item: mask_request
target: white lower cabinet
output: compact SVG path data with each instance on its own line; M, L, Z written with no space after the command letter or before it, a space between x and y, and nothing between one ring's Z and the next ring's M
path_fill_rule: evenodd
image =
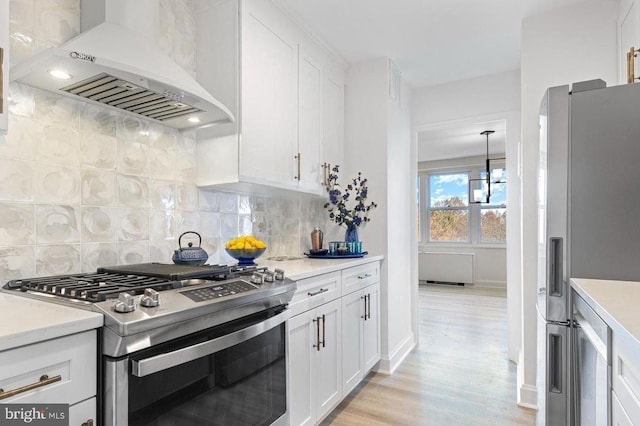
M342 324L342 347L343 351L342 364L343 375L342 380L342 390L344 395L348 394L380 359L379 320L379 282L349 294L342 298L343 319Z
M634 424L629 417L622 406L615 392L616 391L612 391L611 399L612 403L611 418L611 422L612 426L634 426Z
M636 425L640 424L640 366L636 352L632 349L633 345L615 333L613 333L612 341L612 413L613 425L619 424L622 425L631 424Z
M96 398L94 397L70 406L69 411L69 426L93 426L97 425L96 418Z
M341 342L340 335L341 313L340 298L309 311L300 314L290 319L288 323L290 391L291 400L290 409L290 424L295 425L314 425L333 409L342 398L341 387Z
M297 290L290 304L292 316L288 321L289 405L290 425L316 425L326 417L368 373L380 359L379 284L380 262L376 261L299 280Z

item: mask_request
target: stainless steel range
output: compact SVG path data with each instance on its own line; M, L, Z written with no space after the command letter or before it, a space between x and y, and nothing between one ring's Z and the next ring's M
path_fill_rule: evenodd
M295 282L285 277L282 270L271 271L265 268L214 265L194 266L148 263L99 268L96 273L33 278L10 281L4 286L3 291L104 313L104 326L101 331L102 374L102 423L106 425L287 424L286 394L286 353L285 348L287 305L296 289Z

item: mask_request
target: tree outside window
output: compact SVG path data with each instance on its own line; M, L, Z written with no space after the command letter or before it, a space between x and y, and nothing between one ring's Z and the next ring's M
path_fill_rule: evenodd
M445 241L466 242L470 241L470 231L468 191L469 172L459 173L433 174L429 176L429 241Z

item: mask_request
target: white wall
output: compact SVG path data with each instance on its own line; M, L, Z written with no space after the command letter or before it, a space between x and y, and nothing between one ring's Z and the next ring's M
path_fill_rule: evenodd
M347 177L360 171L369 181L369 199L379 205L371 214L371 222L358 232L369 252L385 255L381 270L381 360L379 371L392 372L415 344L412 328L412 302L414 275L413 269L415 254L410 242L415 230L415 217L408 206L415 202L415 165L412 169L412 150L409 120L410 99L407 86L403 84L402 105L391 104L388 95L389 66L386 57L354 65L348 70L346 89L346 134L345 153Z
M617 73L616 55L617 43L617 4L613 2L588 1L551 12L527 18L522 24L521 79L522 146L522 205L523 243L522 250L523 258L522 351L518 365L518 401L519 405L535 407L537 403L536 380L536 327L537 315L535 306L536 294L537 256L536 168L538 152L538 114L540 101L547 87L602 77L608 84L615 84Z
M508 351L510 360L516 361L520 352L521 334L520 322L521 316L521 265L520 216L520 167L519 163L520 127L520 72L517 70L413 90L412 96L412 135L417 141L417 133L422 130L440 126L444 123L451 125L464 124L471 122L490 121L504 119L506 123L506 139L505 152L507 160L507 173L508 187L507 202L510 210L507 219L507 312L509 327Z

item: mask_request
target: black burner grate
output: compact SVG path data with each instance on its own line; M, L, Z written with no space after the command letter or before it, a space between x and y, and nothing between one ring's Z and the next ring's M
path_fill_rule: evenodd
M98 302L113 298L117 298L119 293L126 292L132 295L142 294L147 287L159 291L182 287L181 282L155 277L107 273L96 273L94 274L83 274L56 276L14 280L9 282L6 287L12 289L49 294L92 302Z

